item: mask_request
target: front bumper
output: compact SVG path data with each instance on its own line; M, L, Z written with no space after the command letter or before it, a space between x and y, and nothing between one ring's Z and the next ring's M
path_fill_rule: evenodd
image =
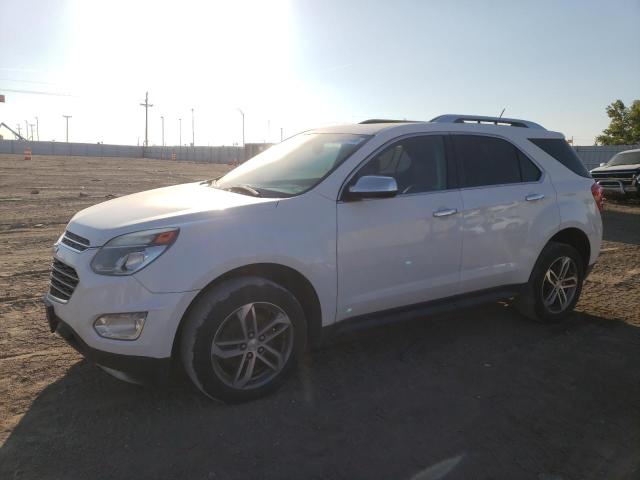
M93 248L79 253L60 244L54 250L54 258L75 270L79 280L69 299L63 302L50 294L45 295L45 301L51 308L53 315L72 330L75 338L79 339L86 346L85 351L97 351L127 357L146 357L156 359L171 357L175 334L185 311L198 292L196 291L161 293L150 292L135 276L115 277L97 275L90 269L90 262L96 252ZM100 315L110 313L143 312L148 312L144 327L138 339L134 340L119 340L104 338L98 335L92 325Z
M108 370L114 370L123 374L124 379L135 382L147 382L162 383L168 379L171 368L171 357L161 358L116 354L90 347L71 327L57 316L51 302L45 297L44 301L46 310L47 321L51 330L59 335L77 351L90 361Z
M609 179L596 179L596 183L598 183L606 193L612 193L618 195L622 195L635 194L639 192L638 183L634 184L627 180Z

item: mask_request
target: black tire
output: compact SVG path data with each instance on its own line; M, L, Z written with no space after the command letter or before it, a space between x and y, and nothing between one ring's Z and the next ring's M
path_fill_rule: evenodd
M241 277L226 281L204 292L190 309L185 319L180 340L180 355L185 371L196 387L209 397L230 403L242 402L258 398L275 390L290 373L306 347L307 325L302 307L294 295L283 287L269 280L258 277ZM232 347L234 359L221 359L214 353L214 349L220 350L219 344L232 342L216 340L233 326L230 322L238 322L244 331L239 338L247 338L252 333L245 330L246 324L241 318L247 306L254 304L253 318L257 321L263 316L262 325L273 323L268 318L268 309L275 307L288 318L289 324L279 324L283 331L272 336L285 345L282 361L278 362L269 356L269 362L280 369L266 367L267 363L258 360L270 355L262 349L262 354L258 354L258 338L252 338L253 345L247 346L248 342ZM243 371L242 362L246 362L244 372L248 372L249 355L253 355L251 370L263 368L263 383L248 383L239 389L230 383ZM233 365L228 366L224 362L239 361L236 376L232 375ZM247 313L246 322L250 322L251 315ZM260 331L258 323L254 336ZM236 326L236 338L240 327ZM244 353L238 354L240 347ZM267 309L262 314L260 309Z
M564 320L573 310L579 299L583 285L585 273L584 269L585 261L575 248L563 243L549 242L542 251L534 267L527 285L515 300L514 306L523 315L533 320L544 323L555 323ZM576 286L571 299L561 311L555 311L543 302L543 286L548 287L548 283L544 285L546 274L555 262L561 262L563 258L570 258L575 266Z

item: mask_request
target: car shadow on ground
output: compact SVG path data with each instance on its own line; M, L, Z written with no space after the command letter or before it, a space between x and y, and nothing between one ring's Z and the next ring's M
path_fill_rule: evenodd
M528 322L500 303L444 316L386 326L338 337L306 358L297 373L281 390L266 398L237 406L213 403L183 384L161 389L120 383L86 361L77 362L63 377L42 390L0 451L0 478L198 478L227 479L238 478L451 479L484 478L632 478L640 472L640 405L640 330L621 322L578 313L561 325L547 326Z

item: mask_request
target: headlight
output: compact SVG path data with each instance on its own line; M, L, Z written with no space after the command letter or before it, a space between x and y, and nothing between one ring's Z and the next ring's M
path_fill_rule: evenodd
M147 266L163 253L175 242L179 232L179 228L168 228L166 229L158 229L136 232L113 238L100 249L91 262L91 268L96 273L104 275L130 275Z

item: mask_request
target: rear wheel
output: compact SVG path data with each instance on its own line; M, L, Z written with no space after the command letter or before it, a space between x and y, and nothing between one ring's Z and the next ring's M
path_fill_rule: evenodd
M228 402L244 401L262 396L277 388L291 370L306 344L306 323L301 305L289 291L274 282L257 277L243 277L224 282L202 295L188 314L181 338L181 355L185 370L195 385L207 396Z
M543 322L558 322L567 317L573 310L579 299L584 279L584 261L574 247L562 243L550 242L543 250L536 263L527 285L524 290L515 301L515 307L523 314L532 319Z

